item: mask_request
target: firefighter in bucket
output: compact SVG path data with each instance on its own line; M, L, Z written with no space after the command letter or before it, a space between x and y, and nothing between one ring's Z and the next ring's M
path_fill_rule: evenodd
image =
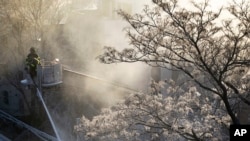
M37 65L41 64L40 63L40 59L36 52L34 47L31 47L30 49L30 53L27 55L26 62L27 69L32 79L37 75L36 68L37 70Z

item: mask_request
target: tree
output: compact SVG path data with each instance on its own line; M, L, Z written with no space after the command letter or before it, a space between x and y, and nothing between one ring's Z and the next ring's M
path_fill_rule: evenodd
M154 67L159 67L176 71L181 71L192 81L191 85L186 87L181 87L182 89L190 87L188 91L181 91L177 95L168 87L168 96L157 95L153 95L134 94L124 102L104 111L98 116L94 117L92 122L83 117L76 128L78 132L83 134L86 138L90 137L94 138L119 138L124 141L126 138L139 139L149 136L170 138L176 136L191 140L198 140L215 139L224 140L222 136L217 134L223 134L226 125L227 128L229 124L240 124L240 120L237 116L240 104L244 103L250 105L249 96L249 76L247 76L250 63L249 29L250 24L249 1L243 1L238 4L235 0L226 8L220 8L217 12L209 11L209 1L206 0L202 3L198 3L192 2L193 8L192 10L180 7L177 0L153 0L154 8L145 7L142 14L130 15L123 11L118 12L130 26L126 31L132 47L119 51L112 47L105 47L105 53L99 56L100 61L106 64L124 62L143 62ZM223 19L220 14L225 11L229 11L231 18ZM192 92L192 88L200 89L198 96ZM208 113L201 112L203 108L207 109ZM217 100L217 104L213 103ZM213 128L209 128L212 124Z
M228 129L230 122L230 118L227 113L223 110L224 106L223 103L220 103L219 97L202 97L202 94L191 83L180 86L176 85L173 81L167 82L153 83L158 88L162 88L166 87L169 94L165 96L159 93L157 95L153 95L153 90L151 94L134 93L127 97L125 100L110 108L103 109L99 116L95 116L91 121L83 116L80 120L79 124L74 127L80 137L84 138L87 140L140 140L144 141L149 140L155 140L159 141L164 140L215 140L213 139L225 140L229 140Z
M27 51L30 46L34 45L38 46L37 42L41 41L43 46L48 40L44 34L48 32L51 28L50 27L54 26L59 24L62 19L67 15L68 9L68 5L67 1L62 1L58 0L54 1L50 0L49 1L41 0L36 1L22 0L18 0L8 1L0 0L1 20L4 21L0 24L5 27L5 36L8 43L2 47L5 48L6 52L5 54L12 54L10 60L22 60L26 55ZM15 63L20 65L20 62ZM15 57L15 59L12 58Z
M55 0L11 0L13 1L0 0L0 21L1 28L0 39L1 43L0 48L1 53L0 56L1 63L5 63L6 70L4 76L8 81L10 85L12 85L19 91L23 94L25 100L26 100L25 95L20 84L20 80L23 79L21 75L24 70L25 58L27 55L28 51L31 46L35 46L37 48L45 46L45 44L49 39L45 37L48 36L48 31L51 30L49 27L60 24L61 19L65 17L68 10L68 5L67 1ZM40 49L46 53L49 51ZM38 42L42 42L39 47Z
M178 0L169 0L165 1L159 0L152 0L158 6L153 9L145 8L142 14L137 14L133 16L121 11L118 13L131 25L132 29L127 29L127 35L133 48L127 48L120 52L111 47L106 47L105 53L98 58L105 63L130 62L144 62L152 66L182 71L184 73L203 89L211 92L211 94L219 96L225 105L226 110L231 118L233 124L240 124L239 120L236 115L237 111L234 107L235 103L242 102L250 105L249 96L249 88L248 83L241 77L248 72L250 62L249 51L250 53L249 39L250 15L248 6L250 2L244 1L238 3L234 1L227 9L232 15L232 19L221 19L220 14L225 9L221 8L217 13L208 10L210 2L206 1L202 4L192 3L194 7L193 11L178 7Z

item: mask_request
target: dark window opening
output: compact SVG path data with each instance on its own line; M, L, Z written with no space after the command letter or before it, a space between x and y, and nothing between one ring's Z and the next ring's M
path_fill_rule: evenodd
M9 95L8 91L4 90L3 93L3 101L7 106L9 103Z

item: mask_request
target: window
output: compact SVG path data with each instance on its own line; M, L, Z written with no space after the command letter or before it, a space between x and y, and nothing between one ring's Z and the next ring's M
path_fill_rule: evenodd
M8 91L5 90L2 92L3 96L3 102L7 105L9 105L9 95Z

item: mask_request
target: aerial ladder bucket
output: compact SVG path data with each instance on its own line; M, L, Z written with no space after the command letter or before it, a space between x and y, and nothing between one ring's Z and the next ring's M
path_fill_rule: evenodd
M54 61L46 61L42 60L40 65L37 66L37 76L40 86L45 87L50 87L58 85L62 83L62 66L60 62L59 63L59 59L55 59Z

